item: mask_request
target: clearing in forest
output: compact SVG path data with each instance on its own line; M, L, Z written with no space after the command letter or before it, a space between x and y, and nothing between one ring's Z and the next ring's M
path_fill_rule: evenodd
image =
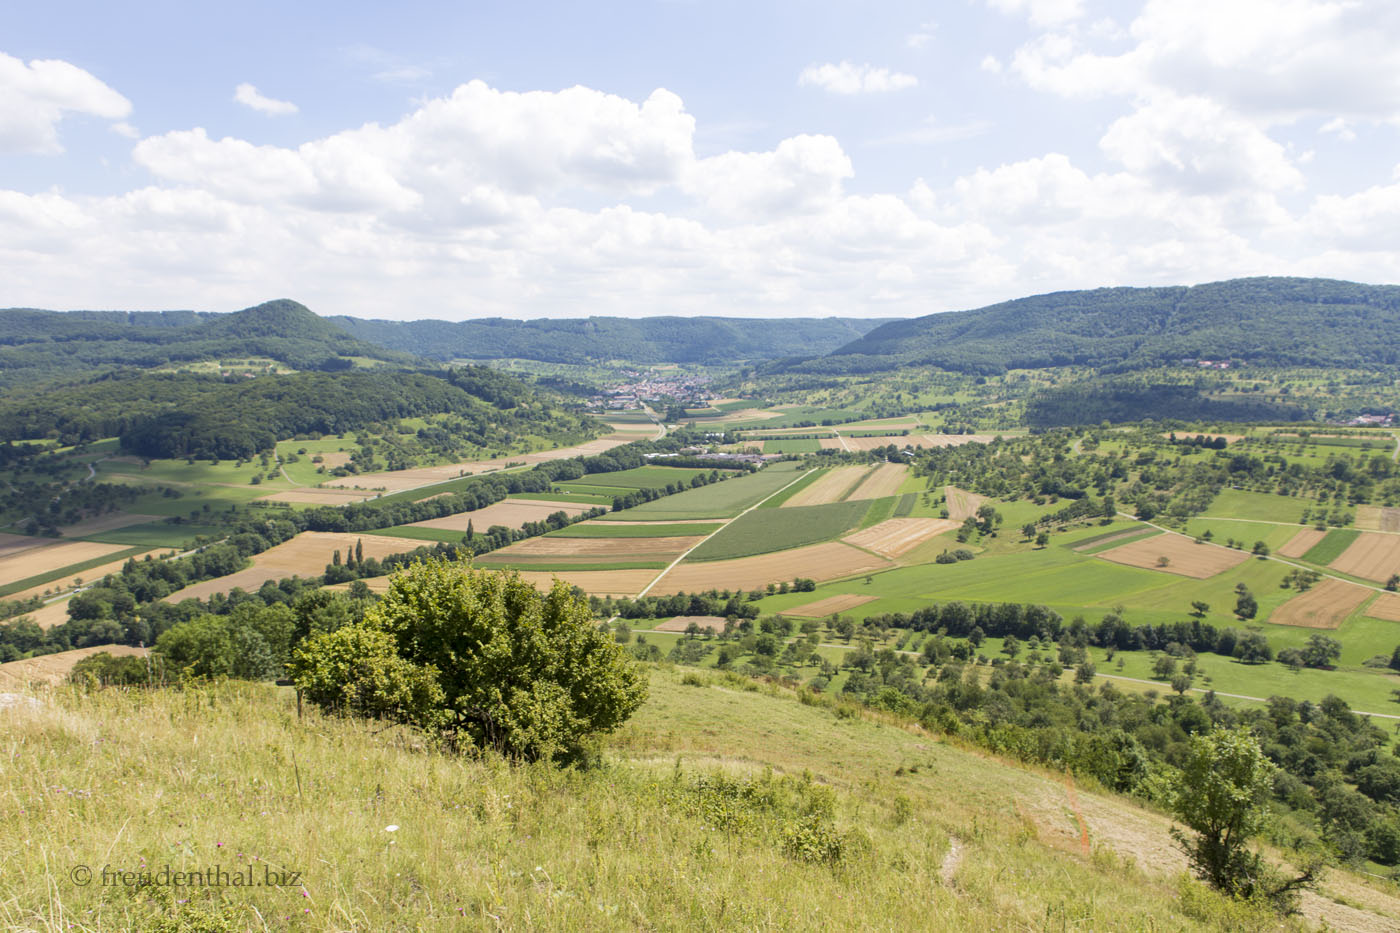
M838 502L846 498L846 494L871 471L866 466L844 466L831 469L816 480L805 486L782 503L782 508L828 504Z
M1363 532L1350 544L1342 554L1330 563L1330 567L1340 572L1379 582L1386 582L1392 574L1400 573L1400 535L1371 532Z
M1400 532L1400 508L1374 506L1370 505L1357 506L1355 527L1361 530L1392 532Z
M1274 610L1267 620L1271 623L1321 629L1335 629L1364 602L1373 595L1374 590L1333 578L1325 578L1306 591L1293 597Z
M806 618L821 618L847 611L875 600L879 597L853 594L842 594L796 606L784 611L782 614Z
M382 559L394 554L411 552L427 544L421 540L380 536L371 534L326 532L304 532L251 558L252 566L229 575L193 584L166 597L166 602L177 603L186 598L206 599L214 593L226 593L237 587L249 592L257 591L264 583L294 576L320 577L332 561L334 552L339 550L344 560L362 541L364 556Z
M866 499L876 499L895 495L909 474L909 468L906 464L886 463L879 466L860 483L848 498L853 500Z
M1199 579L1208 578L1237 566L1250 558L1249 553L1204 543L1197 543L1190 538L1176 534L1161 534L1097 553L1095 557L1124 565L1166 572Z
M1293 558L1300 558L1325 538L1327 533L1325 529L1304 528L1299 530L1292 538L1278 549L1278 553L1283 556Z
M843 541L872 551L891 559L901 556L929 539L958 527L960 522L949 519L921 518L892 518L850 535L843 537Z
M517 529L532 521L543 521L551 514L562 511L573 517L587 511L591 507L553 501L508 498L481 509L413 523L413 526L465 533L470 523L474 531L483 532L496 525Z
M976 494L950 486L945 486L945 493L946 503L949 513L949 517L954 520L960 522L975 515L981 504L987 501L987 497Z
M851 546L837 542L827 542L751 557L680 564L665 575L652 591L657 595L681 592L701 592L711 589L750 589L807 577L818 582L886 569L893 566L891 562Z

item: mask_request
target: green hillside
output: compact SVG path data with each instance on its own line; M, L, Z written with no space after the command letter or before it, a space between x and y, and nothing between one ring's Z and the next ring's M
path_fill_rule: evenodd
M930 364L953 371L993 373L1010 369L1077 365L1120 371L1148 368L1188 360L1226 360L1278 366L1348 366L1392 365L1400 361L1400 286L1378 286L1323 279L1285 278L1247 278L1188 287L1116 288L1061 292L1024 298L970 311L937 314L883 325L820 359L787 365L790 370L817 373L879 372L903 366Z

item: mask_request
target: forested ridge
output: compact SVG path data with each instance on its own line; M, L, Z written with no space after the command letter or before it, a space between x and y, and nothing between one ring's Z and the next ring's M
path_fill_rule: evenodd
M992 374L1015 368L1089 366L1108 372L1138 370L1196 360L1230 360L1264 365L1348 367L1400 364L1400 286L1370 285L1316 278L1247 278L1188 287L1116 288L1061 292L1018 299L974 310L944 313L884 324L822 358L774 365L798 373L877 373L902 366L931 365L954 371Z
M330 319L359 339L432 359L485 359L518 358L561 363L585 363L615 359L639 363L721 363L823 354L855 339L883 322L875 319L839 318L746 319L709 317L656 317L633 319L598 317L579 319L521 321L496 318L451 322L438 320L390 321L338 317Z

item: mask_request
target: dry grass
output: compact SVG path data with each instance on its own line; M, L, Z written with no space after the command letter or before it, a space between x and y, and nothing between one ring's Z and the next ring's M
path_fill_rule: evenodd
M1392 574L1400 573L1400 535L1371 532L1364 532L1329 566L1340 572L1380 582L1386 582Z
M977 510L984 502L988 501L987 497L976 494L951 486L945 486L945 497L950 519L960 522L969 517L975 516Z
M770 582L785 582L801 577L820 582L889 568L894 565L887 560L839 542L827 542L773 553L743 558L680 564L663 577L652 592L657 595L680 592L701 592L711 589L751 589L763 586Z
M1267 621L1278 624L1320 629L1335 629L1360 606L1374 594L1374 590L1333 578L1325 578L1306 591L1290 599L1274 610Z
M917 518L892 518L842 538L846 542L872 551L891 559L898 558L928 540L938 535L957 528L960 523L951 519Z
M658 571L651 569L630 569L602 571L577 571L563 570L551 572L520 570L521 577L543 591L548 591L555 577L580 588L589 595L623 597L635 596L656 577Z
M423 527L465 533L470 523L475 531L485 531L492 526L499 525L511 528L520 528L527 522L544 520L548 515L562 511L572 516L581 514L592 507L540 500L509 498L479 510L413 523L414 527Z
M56 542L52 539L38 539L30 538L24 540L45 542L40 546L11 550L6 556L0 557L0 585L7 585L34 576L51 572L127 549L128 545L117 545L83 541L64 541Z
M715 632L723 632L727 621L725 618L716 616L677 616L660 623L654 627L654 631L667 632L686 632L693 623L700 628Z
M794 507L826 504L842 501L848 492L870 472L870 468L863 466L844 466L830 469L823 475L788 498L780 507Z
M852 499L875 499L895 495L909 475L909 467L904 464L886 463L881 465L865 478L847 498Z
M337 488L333 489L314 487L303 487L296 489L280 492L261 497L255 501L336 506L361 501L374 497L376 493L364 490L354 491Z
M1293 558L1299 558L1303 556L1326 536L1327 531L1310 528L1300 530L1287 542L1278 549L1278 553L1283 556Z
M853 594L841 594L790 608L782 614L807 618L821 618L849 610L873 601L879 597Z
M420 540L351 533L304 532L291 539L252 557L250 567L236 573L191 585L165 598L167 602L176 602L189 598L206 599L214 593L226 593L237 587L249 592L257 590L265 582L295 576L320 576L337 549L345 557L362 542L364 556L382 559L393 554L410 552L429 543Z
M150 652L147 648L122 645L102 645L76 649L0 664L0 688L11 690L37 684L53 685L63 682L79 660L94 654L106 652L114 656L129 656L144 657Z
M1160 571L1198 579L1208 578L1237 566L1250 558L1245 552L1204 543L1197 543L1191 538L1171 533L1165 533L1097 553L1095 557L1124 565Z

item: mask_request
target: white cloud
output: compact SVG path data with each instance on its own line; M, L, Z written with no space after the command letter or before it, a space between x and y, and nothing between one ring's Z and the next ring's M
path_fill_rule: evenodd
M937 32L937 22L929 21L922 24L906 37L906 44L909 48L916 49L922 48L933 39Z
M686 187L711 208L726 216L761 217L813 212L834 204L841 197L843 181L853 176L852 164L833 137L804 135L783 140L774 151L758 153L732 152L698 161L686 177Z
M988 6L1005 14L1026 15L1033 24L1043 26L1060 24L1081 18L1085 13L1083 0L986 0Z
M48 154L63 151L58 139L57 125L66 113L86 114L109 120L121 120L130 114L132 107L127 99L87 71L61 60L34 60L26 64L21 60L0 52L0 152Z
M866 64L857 65L847 61L836 64L812 64L799 73L798 85L820 87L830 92L847 95L890 92L918 86L918 79L912 75L896 72Z
M299 109L295 103L270 98L260 93L254 85L245 82L237 86L233 99L237 102L252 109L270 116L279 116L295 114Z

